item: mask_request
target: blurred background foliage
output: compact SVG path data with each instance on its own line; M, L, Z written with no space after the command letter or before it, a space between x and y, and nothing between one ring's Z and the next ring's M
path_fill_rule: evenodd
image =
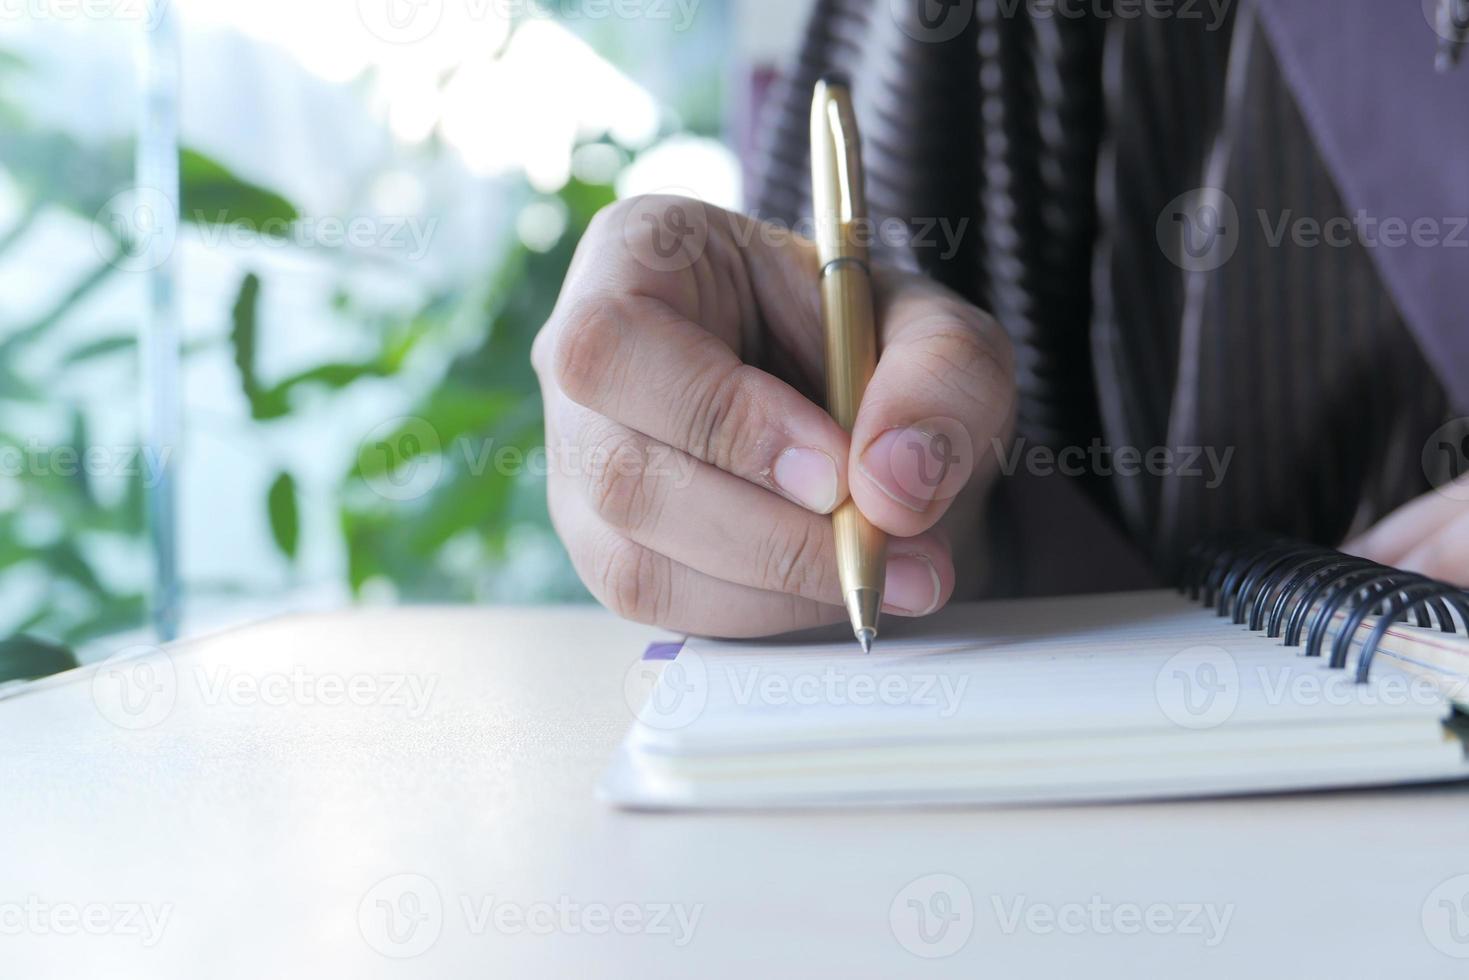
M550 531L537 452L542 446L541 403L528 355L533 338L550 313L578 239L595 213L616 198L619 178L650 146L626 146L602 132L577 147L600 165L578 171L553 190L525 178L498 178L502 212L523 220L502 222L484 265L426 279L414 303L385 302L362 287L362 263L340 255L340 276L312 330L346 330L358 356L326 358L280 374L260 356L276 326L269 316L271 292L292 287L247 254L215 328L185 331L184 361L226 353L258 446L272 447L275 433L348 404L366 386L392 384L411 406L392 419L356 412L353 445L317 448L347 460L324 507L311 504L311 489L289 452L259 451L272 470L254 515L218 513L220 522L257 520L267 531L291 584L314 521L331 521L342 553L339 586L347 597L414 601L561 600L586 598ZM137 439L138 324L124 307L107 330L67 330L75 313L122 275L138 246L126 225L110 220L109 202L133 180L133 147L128 139L89 140L32 114L11 89L30 69L23 58L0 49L0 172L21 200L15 219L0 223L0 276L45 215L59 210L89 226L96 252L42 308L20 315L0 304L0 584L26 571L33 587L11 592L0 629L0 682L50 673L75 663L72 649L145 624L149 568L143 506L152 473L146 459L118 462ZM243 178L225 161L188 146L180 152L180 223L203 231L234 225L270 230L288 244L303 211L286 193ZM678 90L678 105L659 122L658 137L717 134L721 126L721 70L707 63ZM81 384L92 397L104 383L111 414L124 416L132 445L95 437L96 405L67 394ZM259 587L242 580L185 582L191 596L247 597ZM591 24L599 53L626 43L625 29ZM99 449L115 462L101 480L83 460ZM417 151L430 157L452 152L434 138Z

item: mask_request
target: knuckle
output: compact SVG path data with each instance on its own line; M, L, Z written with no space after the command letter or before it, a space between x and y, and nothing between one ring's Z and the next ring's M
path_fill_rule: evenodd
M616 362L615 358L620 342L620 330L626 319L623 303L615 298L600 297L579 304L569 313L559 332L552 358L552 372L557 384L572 400L584 405L593 405L601 399L612 380L610 376Z
M761 579L768 588L781 593L818 598L830 598L826 594L834 561L829 531L820 522L802 521L781 524L763 540L759 557Z
M692 455L727 472L738 472L740 461L750 458L760 440L761 419L749 389L748 368L740 367L730 371L721 368L718 372L709 372L704 380L691 386L694 394L687 402L689 410L682 432Z
M533 340L530 357L531 364L537 375L543 379L547 377L550 367L552 342L550 324L548 323L539 330Z
M592 508L603 521L619 530L631 531L643 527L651 517L654 504L654 478L648 471L644 454L633 440L622 434L609 433L590 447L587 478L588 494Z
M914 350L916 365L935 389L960 405L974 407L982 412L996 410L1002 414L1011 397L1010 390L1014 387L1012 359L1008 338L1002 335L962 325L934 335Z
M610 535L601 546L595 562L595 582L591 585L604 605L620 617L642 623L655 624L666 621L669 607L669 581L665 570L666 562L654 552L620 536Z
M620 241L629 216L640 206L643 196L634 196L616 201L603 207L596 212L588 224L586 235L592 241L599 242L609 239Z

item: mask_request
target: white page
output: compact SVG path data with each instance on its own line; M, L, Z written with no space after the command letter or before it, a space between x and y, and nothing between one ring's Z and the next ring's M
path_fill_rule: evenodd
M816 640L741 643L692 639L660 680L635 734L648 745L688 752L728 745L789 747L813 741L870 742L890 739L962 741L979 737L1009 739L1122 731L1153 733L1269 725L1349 723L1394 717L1444 717L1448 707L1434 687L1379 659L1368 685L1355 685L1353 675L1242 628L1166 591L1053 600L1024 600L960 606L921 624L893 623L870 657L837 629Z
M1123 799L1364 785L1463 777L1463 749L1441 726L1451 707L1438 687L1379 658L1369 683L1245 629L1170 592L1153 592L958 606L921 623L890 622L873 656L864 656L842 629L758 643L692 640L663 673L602 790L613 801L636 806L741 806Z

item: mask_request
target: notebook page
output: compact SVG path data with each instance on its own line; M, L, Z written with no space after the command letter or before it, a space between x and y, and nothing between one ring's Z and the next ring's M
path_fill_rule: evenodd
M1351 676L1218 617L1169 591L1049 600L1023 600L957 607L921 623L892 621L872 656L863 656L840 630L774 642L733 643L693 640L665 670L631 737L640 750L688 754L905 743L1016 742L1037 739L1239 731L1254 726L1349 726L1414 719L1441 720L1449 710L1437 687L1379 659L1368 685L1355 685Z

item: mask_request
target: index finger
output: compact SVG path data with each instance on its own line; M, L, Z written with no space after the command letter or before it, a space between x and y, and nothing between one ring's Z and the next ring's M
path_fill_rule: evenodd
M560 390L576 403L720 469L781 494L813 512L828 513L847 497L848 436L820 407L784 381L749 363L741 356L742 340L771 303L758 301L759 277L745 267L744 252L769 250L771 245L732 237L737 221L711 222L699 252L683 259L686 265L661 268L644 253L657 242L634 245L626 236L660 233L657 221L647 228L628 219L642 212L624 207L613 210L590 234L576 274L554 316L548 368ZM792 266L811 260L809 247L791 239L787 260ZM697 224L714 210L689 202ZM676 253L666 263L681 261Z

